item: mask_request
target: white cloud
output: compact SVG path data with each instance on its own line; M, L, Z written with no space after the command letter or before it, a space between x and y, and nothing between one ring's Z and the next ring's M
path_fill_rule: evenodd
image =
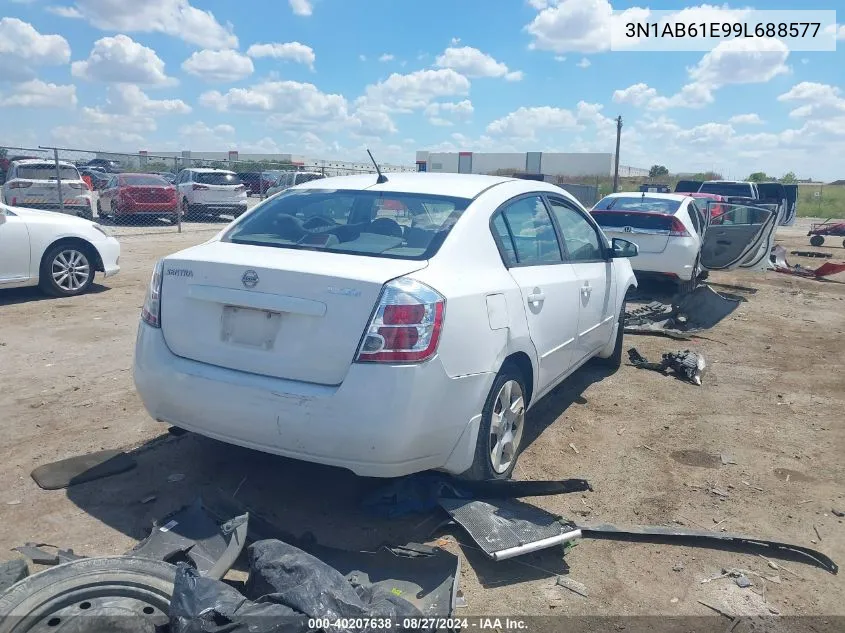
M384 81L365 87L365 95L357 100L357 106L400 112L407 112L426 107L429 103L438 98L467 95L471 84L466 77L451 69L441 69L437 70L420 70L405 75L393 73Z
M378 59L379 62L387 62L391 61L395 59L395 55L388 53L383 53Z
M527 0L529 5L538 10L546 9L554 0Z
M752 39L734 39L721 42L711 51L705 54L695 67L688 69L689 75L694 81L707 84L714 88L730 84L764 83L781 74L788 73L789 69L785 64L789 54L788 46L779 40L768 38L754 38Z
M180 99L164 99L158 100L152 99L135 84L117 84L109 88L107 101L108 105L107 111L135 116L173 114L187 114L191 112L190 106Z
M439 68L450 68L468 77L474 78L479 77L503 77L509 81L520 81L524 74L520 71L510 71L505 63L497 61L491 56L475 48L467 46L457 47L448 47L434 62Z
M794 102L803 104L790 112L790 116L797 118L827 119L845 116L845 99L841 95L841 90L835 86L813 82L802 82L792 87L789 91L779 96L778 100L784 102Z
M221 147L234 148L233 137L235 133L235 128L227 124L222 124L211 126L202 121L196 121L196 122L182 126L178 130L178 134L181 140L192 145L197 146L206 147L210 149L218 149Z
M195 45L210 49L233 48L238 47L238 39L232 32L231 24L224 26L219 23L211 11L205 11L192 6L188 0L76 0L75 7L82 16L94 26L102 30L128 32L158 32L173 36Z
M445 127L453 125L453 120L464 121L470 119L474 111L474 108L470 100L465 100L458 102L435 102L430 104L425 108L424 113L432 125Z
M365 62L367 59L366 55L362 54L359 55L359 60L363 62Z
M649 109L663 110L674 107L687 108L701 108L713 102L714 98L710 86L700 83L692 83L683 86L679 92L669 97L657 96L648 103Z
M398 131L393 121L386 112L376 109L369 109L365 107L356 109L350 121L350 126L353 134L362 137L381 137L385 135L395 134Z
M65 6L51 5L46 8L46 11L55 15L71 19L79 19L83 17L82 13L76 8L72 6Z
M567 56L557 55L554 57L555 61L561 62L565 62L567 60Z
M72 107L77 104L76 87L72 85L59 85L52 83L47 83L38 79L12 85L8 94L0 95L0 107L24 107L28 108L37 107L56 107L61 108Z
M301 16L311 16L313 11L312 0L289 0L290 6L294 14Z
M264 112L268 114L267 123L272 126L297 128L322 127L339 128L350 124L347 100L342 95L322 93L314 84L291 81L267 81L248 88L233 88L224 93L217 91L210 91L200 95L200 104L221 111L241 111Z
M824 34L835 33L836 40L845 40L845 24L833 24L827 26L824 30Z
M198 77L208 82L233 82L246 78L254 72L254 66L251 58L234 50L203 50L194 53L182 63L182 68L185 72Z
M316 58L314 50L310 47L297 41L284 43L254 44L249 47L246 54L254 58L262 58L267 57L275 59L287 60L306 65L313 69ZM362 54L362 61L366 59Z
M591 62L588 58L584 57L575 65L580 68L585 69L591 66Z
M166 75L164 62L158 56L155 51L136 42L126 35L121 34L113 37L106 37L96 41L87 60L72 62L71 71L73 76L89 80L110 83L131 83L149 85L171 85L177 82Z
M744 114L735 115L729 118L729 123L737 125L759 125L764 123L764 122L757 113L750 113Z
M490 123L486 129L487 133L511 138L536 139L536 132L546 132L572 130L578 129L579 125L576 116L569 110L553 107L544 106L540 107L522 107Z
M624 89L615 90L612 97L614 102L621 103L625 103L640 107L646 105L653 99L658 96L657 90L649 86L645 83L636 83Z
M67 41L63 36L52 34L46 35L39 32L30 24L16 18L6 17L0 19L0 79L14 80L32 77L35 67L66 64L70 60L71 50Z

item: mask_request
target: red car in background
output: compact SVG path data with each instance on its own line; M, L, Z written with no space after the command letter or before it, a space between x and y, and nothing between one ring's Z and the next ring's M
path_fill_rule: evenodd
M139 173L122 173L113 175L105 186L99 193L97 204L98 217L110 217L116 222L129 217L149 217L154 218L165 217L176 223L178 211L178 199L175 186L159 175Z
M698 199L704 199L706 205L706 201L714 201L710 205L711 223L717 224L721 223L716 218L728 211L727 200L724 196L716 194L692 192L693 193L683 193L688 197L692 197ZM725 204L715 204L719 202L724 203Z

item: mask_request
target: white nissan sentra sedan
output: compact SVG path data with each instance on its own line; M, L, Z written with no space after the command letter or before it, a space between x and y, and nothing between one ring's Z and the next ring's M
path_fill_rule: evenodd
M136 347L134 380L146 409L158 420L230 443L298 459L344 467L364 476L393 477L433 468L473 478L510 477L523 443L526 410L590 358L597 357L613 368L621 364L622 332L619 322L627 289L637 284L628 259L638 248L622 238L609 243L592 218L570 194L548 183L479 175L399 173L380 183L373 174L315 180L292 188L259 204L209 241L166 257L156 265L143 307Z

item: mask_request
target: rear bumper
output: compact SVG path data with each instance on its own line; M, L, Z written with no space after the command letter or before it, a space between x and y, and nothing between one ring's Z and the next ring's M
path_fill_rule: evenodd
M362 476L395 477L434 468L460 474L471 466L482 407L496 375L487 373L451 378L446 373L438 357L422 365L404 366L353 364L341 386L326 386L256 375L189 360L172 354L160 330L141 323L138 330L133 376L137 390L149 414L156 419L225 442L301 460L346 468Z
M241 212L247 210L247 203L245 199L241 202L236 202L230 203L226 202L222 203L209 203L199 202L188 205L194 209L201 209L211 211L220 211Z
M157 202L149 203L137 202L127 203L116 208L116 215L145 214L175 214L178 210L178 205L175 199L173 201L165 202Z
M672 275L683 281L689 281L695 276L694 269L699 252L699 244L691 238L675 238L669 240L663 252L657 253L641 252L635 257L630 260L635 272L665 275ZM631 241L636 241L632 237Z

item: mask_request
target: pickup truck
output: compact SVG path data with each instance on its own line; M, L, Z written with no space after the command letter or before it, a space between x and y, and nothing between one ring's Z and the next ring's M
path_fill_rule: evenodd
M794 222L796 209L793 200L796 196L794 192L788 191L787 186L777 182L760 183L741 181L714 180L701 182L696 192L714 194L722 196L730 203L757 206L767 206L778 209L780 225L790 225ZM697 181L680 181L676 187L676 192L681 188L689 192L689 189L693 188Z

